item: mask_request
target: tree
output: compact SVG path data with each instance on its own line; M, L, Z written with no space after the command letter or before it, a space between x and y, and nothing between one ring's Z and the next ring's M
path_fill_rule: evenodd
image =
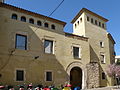
M115 77L117 81L118 86L120 83L120 63L115 63L117 64L112 64L108 65L108 66L107 70L106 70L109 77L111 77L115 76Z

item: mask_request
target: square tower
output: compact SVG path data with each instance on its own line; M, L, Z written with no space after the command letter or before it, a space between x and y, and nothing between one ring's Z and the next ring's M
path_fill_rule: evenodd
M73 34L80 36L87 37L89 38L90 54L90 63L89 68L92 67L92 66L90 65L93 65L93 67L98 66L99 68L97 72L95 69L96 73L94 72L93 68L90 69L92 70L88 70L88 74L89 72L94 78L94 76L98 76L99 80L98 81L100 82L96 83L95 81L97 80L95 80L90 77L87 78L89 78L90 88L94 86L95 85L96 85L95 87L103 86L107 86L110 85L108 82L108 80L111 84L112 86L112 83L110 82L112 82L110 78L107 80L102 78L102 75L106 73L106 69L109 64L111 64L112 59L111 56L112 55L110 51L110 46L115 44L114 40L112 38L112 41L114 42L110 43L111 42L109 37L109 33L107 32L106 23L108 20L105 18L85 8L83 8L75 17L71 22L73 25ZM93 73L90 72L93 71ZM114 50L113 48L112 50ZM94 64L95 62L95 65Z

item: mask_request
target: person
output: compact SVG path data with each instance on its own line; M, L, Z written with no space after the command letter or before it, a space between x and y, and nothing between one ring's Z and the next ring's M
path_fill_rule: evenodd
M46 86L42 89L45 90L49 90L51 89L47 87L49 86Z
M78 86L73 89L75 90L80 90L80 87Z
M71 90L71 86L73 86L69 83L68 82L62 90Z

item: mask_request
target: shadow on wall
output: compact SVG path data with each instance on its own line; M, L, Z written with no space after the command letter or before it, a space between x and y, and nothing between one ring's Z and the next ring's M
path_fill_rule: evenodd
M0 77L0 81L2 84L9 85L16 85L25 83L26 84L33 83L33 85L39 84L41 83L45 85L50 85L54 84L57 85L64 84L67 80L68 82L69 77L63 66L56 57L56 54L50 54L44 53L44 41L45 39L41 34L42 31L43 33L42 27L41 29L37 27L34 27L34 25L22 22L18 22L11 20L12 21L4 22L5 24L1 27L4 27L4 30L2 28L1 31L2 33L0 34L7 34L3 36L6 41L6 42L2 44L6 44L10 45L8 46L6 51L1 50L0 53L5 52L3 56L1 53L0 57L1 59L0 63L1 63L0 69L0 73L3 75ZM16 34L26 34L27 36L27 50L23 50L15 49L14 54L13 52L9 59L9 55L8 52L11 48L15 47L15 37ZM24 81L16 81L16 70L23 70L24 72ZM52 72L52 81L46 81L46 72ZM46 36L49 36L47 32L46 34L45 31ZM64 33L60 33L58 34L64 35ZM14 41L10 42L13 38L14 40ZM50 32L54 32L56 35L56 32L52 31ZM5 29L7 31L5 32L4 32ZM8 34L9 31L10 37ZM7 24L7 28L6 26ZM38 30L36 29L38 28ZM52 37L54 37L53 35Z
M90 61L91 59L90 64L87 65L88 70L87 68L88 72L88 82L87 82L88 84L88 88L90 88L103 87L107 86L107 82L109 85L109 82L106 76L105 75L105 79L102 79L103 75L102 77L102 72L104 72L104 71L100 63L101 63L101 62L98 56L95 52L91 45L90 46ZM94 77L96 78L91 78Z

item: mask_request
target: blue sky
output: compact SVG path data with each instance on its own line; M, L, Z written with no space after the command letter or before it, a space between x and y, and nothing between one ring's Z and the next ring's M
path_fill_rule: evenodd
M66 22L67 24L64 29L64 30L68 32L72 32L72 24L70 23L71 21L74 17L82 8L86 8L106 18L110 20L108 21L107 26L107 31L112 34L113 37L116 42L115 46L115 50L117 55L120 55L120 24L120 0L65 0L62 5L58 8L56 12L55 11L51 17L57 19L61 20ZM57 6L62 0L5 0L6 3L19 7L35 12L36 12L43 15L48 16Z

